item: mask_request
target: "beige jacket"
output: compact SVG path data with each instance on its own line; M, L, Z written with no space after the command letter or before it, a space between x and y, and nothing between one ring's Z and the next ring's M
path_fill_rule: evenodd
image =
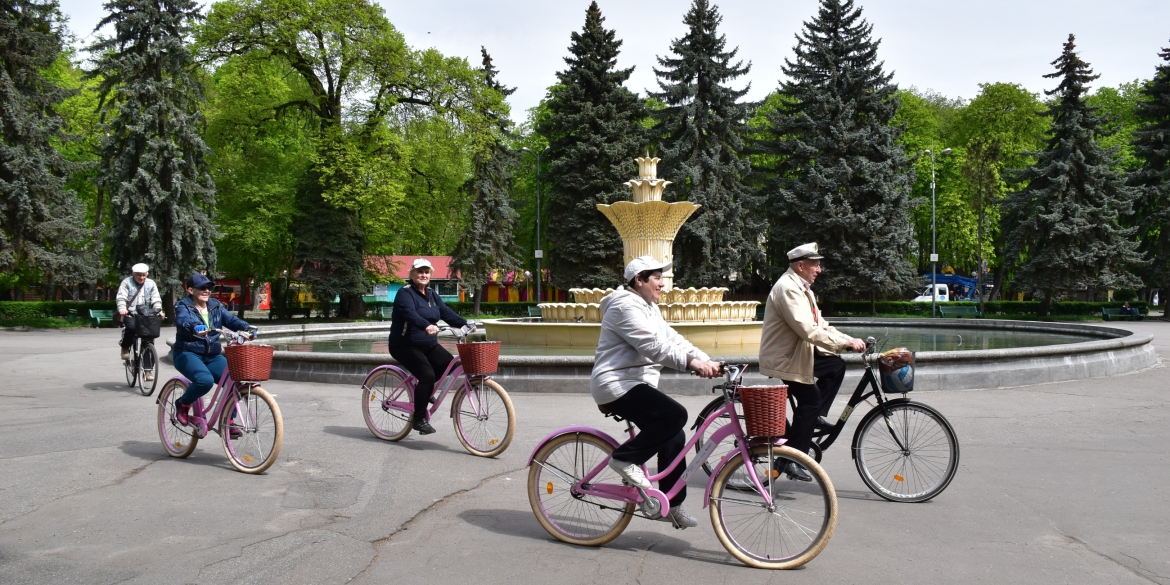
M766 376L807 384L814 384L814 353L818 347L826 353L835 354L843 350L851 338L828 324L819 311L813 294L805 289L803 280L790 268L775 284L769 295L763 322L760 349L760 372Z

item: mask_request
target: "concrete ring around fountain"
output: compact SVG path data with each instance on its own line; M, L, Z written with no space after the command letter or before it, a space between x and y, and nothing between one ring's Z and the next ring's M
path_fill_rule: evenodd
M1151 342L1153 336L1115 328L1076 323L1051 323L1005 320L837 318L832 323L852 327L937 327L1057 333L1097 337L1089 342L1005 349L954 351L919 351L916 355L915 390L958 390L1008 387L1105 377L1141 370L1159 363ZM503 356L499 359L500 369L494 378L510 392L588 393L593 356ZM352 354L316 352L276 351L271 379L361 385L367 373L376 366L397 363L387 354ZM292 336L389 331L389 322L372 323L332 324L260 327L261 340ZM710 393L713 382L682 373L664 369L660 386L667 393L694 395ZM768 379L758 374L758 355L722 355L717 358L728 362L750 364L747 383L765 383ZM849 393L862 372L859 354L844 354L849 370L842 392ZM587 328L591 324L564 324Z

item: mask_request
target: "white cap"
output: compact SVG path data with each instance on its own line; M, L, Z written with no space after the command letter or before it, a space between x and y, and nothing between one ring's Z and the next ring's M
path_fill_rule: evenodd
M818 252L818 244L814 242L801 245L787 252L787 256L790 262L801 260L816 260L825 258Z
M132 272L135 273L144 273L144 274L149 272L149 266L144 263L138 263L132 266Z
M420 268L428 268L434 270L431 262L424 258L416 258L412 263L411 270L416 270Z
M650 255L646 255L635 258L625 267L624 274L624 278L626 282L630 281L638 274L648 270L652 271L659 270L666 271L672 266L672 262L660 262Z

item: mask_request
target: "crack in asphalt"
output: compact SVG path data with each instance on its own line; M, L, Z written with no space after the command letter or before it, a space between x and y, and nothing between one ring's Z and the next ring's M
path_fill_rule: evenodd
M347 582L360 578L380 559L382 546L391 541L399 534L408 529L412 524L421 519L428 513L439 509L458 497L472 492L479 489L488 483L501 477L519 472L527 467L526 465L521 467L509 470L484 478L475 486L453 492L436 501L416 513L383 538L370 542L371 546L375 550L375 555L363 569L354 576L349 578Z
M644 563L652 549L663 541L655 541L648 546L641 556L639 562L637 570L633 580L640 585L641 585L640 579L644 569Z
M0 522L0 526L12 521L37 512L46 506L60 500L82 494L86 492L118 485L135 476L153 464L163 460L164 459L158 459L149 462L139 467L132 469L121 477L115 479L109 483L87 487L79 490L58 496L42 503L27 512L11 517Z

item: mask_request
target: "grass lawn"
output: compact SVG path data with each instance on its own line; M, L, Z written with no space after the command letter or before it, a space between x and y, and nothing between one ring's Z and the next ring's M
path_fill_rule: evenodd
M71 323L63 318L47 317L45 318L31 318L4 320L0 320L0 327L27 327L39 329L53 329L76 328L89 327L91 323L89 318L79 318Z

